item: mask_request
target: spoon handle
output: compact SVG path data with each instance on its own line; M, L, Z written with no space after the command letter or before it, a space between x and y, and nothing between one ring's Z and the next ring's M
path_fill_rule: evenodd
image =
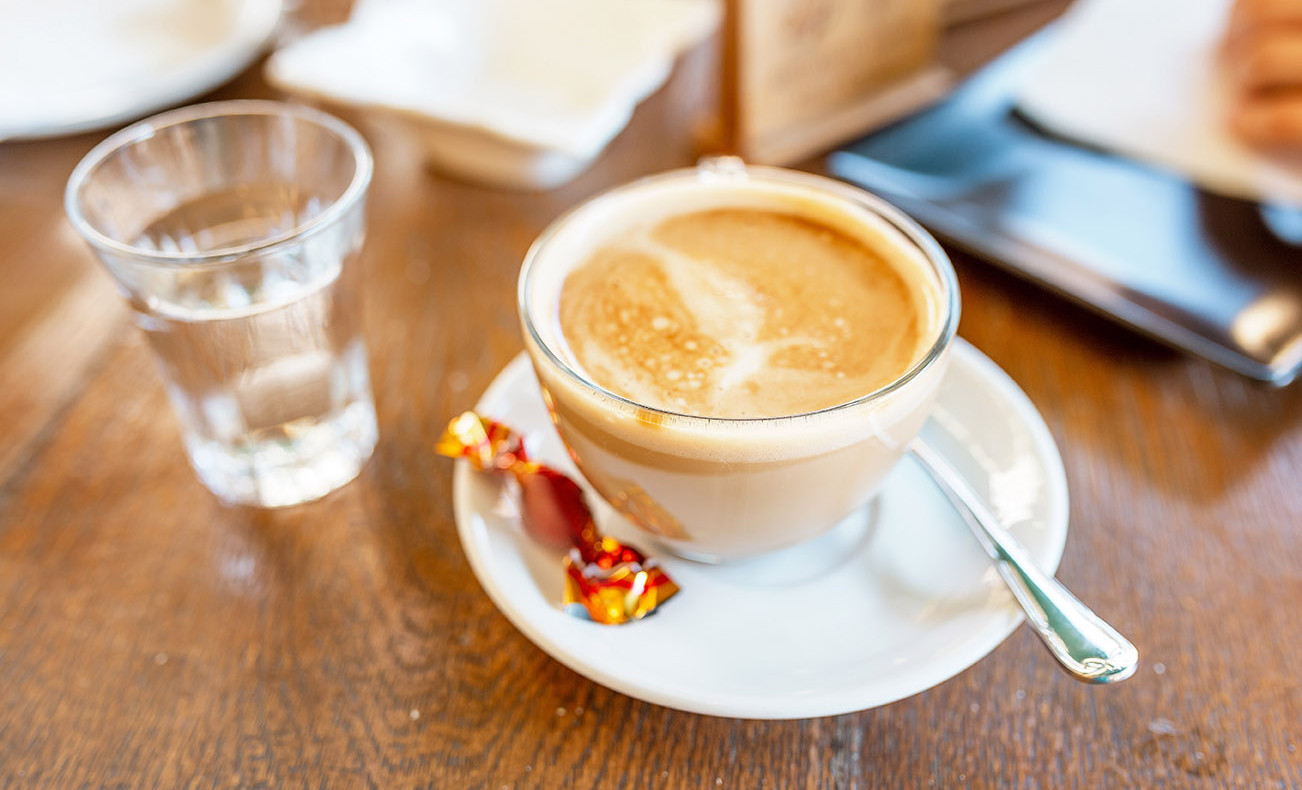
M950 500L986 550L1022 608L1034 630L1064 669L1077 679L1091 683L1108 683L1123 680L1133 674L1137 667L1138 652L1135 646L1083 604L1053 577L1037 566L1026 549L998 519L955 469L934 449L919 438L910 443L910 451Z

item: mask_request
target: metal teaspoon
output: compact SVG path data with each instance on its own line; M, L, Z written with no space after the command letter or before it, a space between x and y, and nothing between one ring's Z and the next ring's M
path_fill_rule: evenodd
M1135 646L1083 604L1052 576L1039 569L1024 546L1014 537L957 471L934 449L919 438L909 444L909 450L951 502L979 540L1024 611L1032 627L1063 668L1074 677L1088 683L1111 683L1129 678L1137 668L1138 652Z

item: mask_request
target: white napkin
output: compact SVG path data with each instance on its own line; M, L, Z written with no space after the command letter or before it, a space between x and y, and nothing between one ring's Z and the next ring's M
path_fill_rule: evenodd
M1230 93L1219 52L1231 0L1079 0L1057 24L1039 63L1029 68L1027 79L1018 92L1017 103L1024 114L1054 133L1177 172L1207 190L1244 199L1302 205L1302 163L1267 158L1238 141L1227 127L1226 116Z
M679 52L704 38L717 25L718 9L714 0L364 0L346 24L318 31L278 51L266 65L269 79L287 89L345 103L390 110L482 132L524 146L586 162L596 156L627 123L636 104L662 84Z

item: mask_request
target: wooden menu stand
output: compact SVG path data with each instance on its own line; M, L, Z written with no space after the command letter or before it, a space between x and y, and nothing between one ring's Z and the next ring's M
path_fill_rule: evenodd
M934 62L942 23L940 0L726 0L722 48L722 79L719 147L755 163L782 165L795 163L940 99L950 84L948 72Z

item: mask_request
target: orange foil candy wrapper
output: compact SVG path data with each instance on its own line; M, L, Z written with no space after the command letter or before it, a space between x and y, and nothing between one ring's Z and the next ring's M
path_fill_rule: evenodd
M569 549L564 561L565 585L563 602L567 611L604 624L621 624L647 616L679 590L655 561L599 532L579 486L564 474L528 458L521 437L502 424L468 411L452 421L435 450L448 457L467 459L476 470L513 476L519 485L521 518L527 534L549 546Z

